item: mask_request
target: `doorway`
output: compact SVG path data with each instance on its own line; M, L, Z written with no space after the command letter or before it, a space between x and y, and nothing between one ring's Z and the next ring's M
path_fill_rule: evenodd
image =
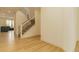
M7 19L6 21L6 25L9 26L9 31L13 31L14 29L14 20L12 19Z

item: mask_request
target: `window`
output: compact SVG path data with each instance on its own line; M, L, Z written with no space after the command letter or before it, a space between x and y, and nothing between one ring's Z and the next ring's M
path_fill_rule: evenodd
M7 26L11 26L9 27L14 28L14 20L7 20L6 22Z

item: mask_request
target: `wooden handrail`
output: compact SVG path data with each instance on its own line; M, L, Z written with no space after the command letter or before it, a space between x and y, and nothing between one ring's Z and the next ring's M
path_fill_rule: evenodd
M30 19L23 22L22 25L26 24L28 22L34 18L36 17L31 17Z

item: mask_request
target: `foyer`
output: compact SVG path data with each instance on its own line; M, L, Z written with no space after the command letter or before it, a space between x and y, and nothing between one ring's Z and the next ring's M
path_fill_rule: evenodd
M61 7L63 8L53 7L49 7L51 8L46 7L40 8L42 7L20 7L14 8L8 7L10 8L0 8L0 51L2 52L6 51L7 52L76 52L74 51L78 52L79 50L79 8L67 7L68 8Z

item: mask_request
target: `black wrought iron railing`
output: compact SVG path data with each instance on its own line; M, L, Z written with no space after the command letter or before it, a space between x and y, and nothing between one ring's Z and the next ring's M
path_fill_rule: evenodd
M30 19L25 21L25 22L21 24L20 31L21 36L31 28L35 23L35 17L34 17L30 18Z

